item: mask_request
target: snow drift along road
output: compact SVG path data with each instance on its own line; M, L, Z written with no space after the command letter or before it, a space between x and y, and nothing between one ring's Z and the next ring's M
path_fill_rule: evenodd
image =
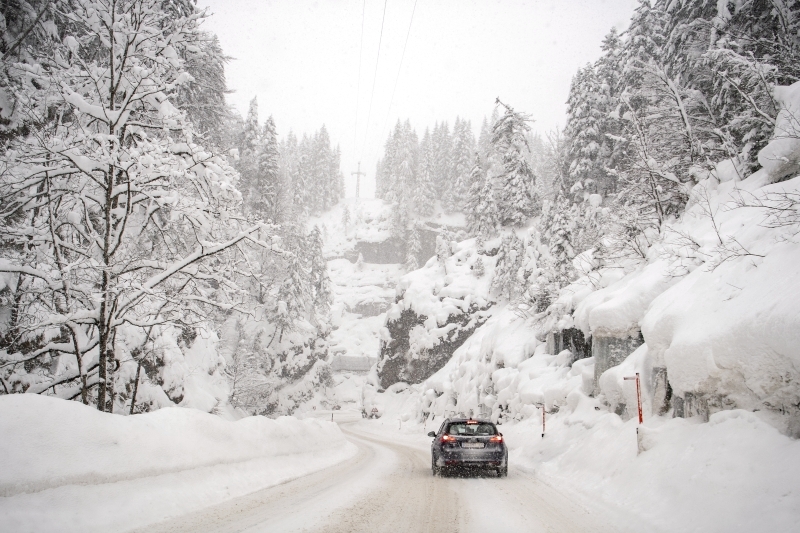
M120 531L166 519L314 472L351 457L357 449L344 438L336 424L317 420L298 420L289 416L273 420L253 416L234 422L191 409L174 408L128 417L101 413L83 404L34 395L9 395L0 397L0 451L4 465L0 472L0 521L10 531Z

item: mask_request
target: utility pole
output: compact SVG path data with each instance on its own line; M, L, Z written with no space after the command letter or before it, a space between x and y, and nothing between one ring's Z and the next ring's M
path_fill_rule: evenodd
M356 198L358 199L360 196L360 180L361 176L365 176L365 173L360 172L360 160L358 163L358 168L357 172L351 172L351 175L356 175L357 177L356 188Z

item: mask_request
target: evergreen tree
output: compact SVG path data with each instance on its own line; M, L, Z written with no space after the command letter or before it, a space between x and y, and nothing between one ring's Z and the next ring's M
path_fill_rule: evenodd
M406 255L405 266L407 273L419 269L417 258L421 250L421 244L420 244L418 228L415 223L408 232L406 239Z
M341 220L344 232L347 234L350 222L351 222L351 217L349 208L346 205L343 210L342 216L342 220Z
M310 273L310 278L313 288L313 302L316 313L320 315L327 315L333 300L333 295L331 283L323 253L323 242L321 233L319 227L315 225L309 236L311 264Z
M477 151L484 171L488 170L488 158L492 149L491 142L491 126L494 122L489 123L485 115L482 123L477 145Z
M435 196L433 184L434 160L433 146L429 129L426 128L420 147L420 157L417 178L413 193L413 199L416 213L420 216L425 217L432 216L435 203Z
M261 150L258 156L258 171L249 188L246 201L251 211L259 214L264 218L277 222L279 214L279 201L282 189L277 135L274 121L271 115L265 122L262 132L260 146Z
M447 235L443 234L436 235L435 247L437 259L440 265L446 270L446 261L452 254L449 240Z
M572 281L574 271L572 261L576 254L572 242L575 216L569 201L564 195L560 194L556 200L554 206L552 216L545 230L545 236L549 242L549 252L552 263L550 268L551 276L550 281L556 285L556 289L560 289Z
M190 121L196 134L210 146L217 148L231 148L232 144L227 144L224 134L227 122L231 119L231 112L225 101L225 95L228 91L225 76L225 66L230 59L223 51L216 35L202 32L195 52L187 54L185 69L193 79L177 87L175 95L175 105L186 112L188 121Z
M492 147L502 156L502 169L495 179L498 184L498 191L499 195L497 202L500 221L503 226L520 225L533 215L536 207L533 191L535 184L535 178L526 158L528 148L526 136L530 128L528 124L531 119L507 106L502 104L505 109L505 113L494 125L492 131Z
M495 195L495 189L493 180L486 178L483 182L480 194L480 202L477 208L477 223L474 229L476 234L488 237L496 235L500 225L500 210Z
M589 182L593 182L599 178L602 171L602 163L599 159L600 150L603 139L602 110L600 105L601 87L592 65L586 65L573 79L568 100L568 116L565 134L570 140L570 157L569 182L562 187L571 191L576 188L583 189Z
M243 195L245 207L249 210L252 206L251 200L259 178L259 169L261 157L264 151L262 132L258 123L258 106L257 99L255 96L250 102L249 109L244 124L244 128L240 138L239 157L236 167L240 174L239 188Z
M440 124L436 124L432 134L433 156L434 160L433 167L433 178L434 190L438 199L445 201L452 193L452 164L451 155L452 151L451 138L448 125L445 121Z
M300 226L295 225L287 227L284 237L287 249L285 275L279 286L271 320L276 324L279 344L284 332L293 331L298 327L299 323L307 318L307 314L313 304L314 298L313 292L314 286L312 282L310 270L307 265L310 261L310 253L308 240L300 232Z
M482 278L485 274L485 267L482 255L478 255L475 260L473 268L473 274L478 278Z
M498 295L510 301L522 294L523 290L523 280L518 276L522 267L525 247L523 243L512 230L503 236L497 256L497 261L492 282L492 288L497 291Z
M396 168L388 198L393 204L390 228L393 235L400 238L405 238L407 229L411 221L414 207L413 202L416 177L418 154L418 142L416 134L411 127L410 122L406 121L402 126L397 141L397 148L394 161Z
M454 128L452 158L453 164L453 176L454 182L452 193L447 199L449 210L454 211L464 210L470 190L475 150L475 142L470 123L457 118Z
M498 225L498 216L496 203L494 202L493 187L483 168L480 156L476 155L473 165L470 180L471 184L468 194L465 210L466 214L468 231L473 235L480 236L490 236L494 234Z

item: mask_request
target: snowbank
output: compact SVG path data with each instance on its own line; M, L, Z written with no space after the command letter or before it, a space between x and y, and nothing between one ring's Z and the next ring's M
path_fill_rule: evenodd
M671 408L677 416L699 415L705 419L717 411L736 408L771 411L773 424L786 434L800 437L800 357L796 348L800 343L800 304L800 276L795 275L800 261L800 245L796 240L800 177L789 178L780 170L781 183L770 183L777 168L771 164L742 181L730 180L721 183L711 176L695 186L682 218L667 224L659 241L653 244L644 263L618 280L585 296L576 306L574 322L586 334L623 338L640 330L647 348L637 368L644 373L647 410L657 372L663 372L672 390L672 402L652 402L660 410ZM604 380L598 376L600 388L612 406L621 399L613 376ZM792 139L781 139L779 130L767 150L797 142ZM800 84L789 93L800 93ZM792 161L787 152L782 157Z
M284 417L274 420L252 416L233 423L193 409L169 408L130 417L106 414L79 403L35 395L8 395L0 398L0 454L4 459L0 475L0 517L9 531L119 531L138 527L185 513L304 475L344 460L356 452L333 423Z
M511 426L502 426L511 450L509 464L529 470L554 485L567 485L607 505L622 507L653 525L653 530L732 533L758 531L793 532L800 518L800 500L797 495L800 472L800 443L781 434L756 414L740 410L725 411L712 415L708 424L701 424L699 419L650 418L642 429L644 451L637 454L636 419L624 422L616 415L601 409L599 402L576 391L570 397L570 408L548 418L546 437L541 439L541 421L533 419Z

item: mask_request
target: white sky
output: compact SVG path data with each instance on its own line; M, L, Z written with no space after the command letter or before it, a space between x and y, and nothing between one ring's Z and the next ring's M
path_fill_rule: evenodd
M355 177L350 175L359 160L368 177L362 181L361 197L373 196L375 164L388 134L398 118L409 118L421 139L425 127L446 119L451 127L456 116L471 120L477 136L483 117L491 114L496 97L535 118L534 128L542 133L564 125L569 84L577 68L600 57L600 43L611 27L625 29L637 0L418 0L392 106L389 107L415 0L388 0L379 57L378 48L384 0L204 0L197 1L213 13L204 26L218 35L225 53L235 58L226 69L230 102L245 116L252 96L258 96L261 123L273 114L279 135L312 133L325 123L334 144L340 144L348 197L355 194ZM363 49L359 92L359 56L363 8ZM373 78L376 86L370 112Z

